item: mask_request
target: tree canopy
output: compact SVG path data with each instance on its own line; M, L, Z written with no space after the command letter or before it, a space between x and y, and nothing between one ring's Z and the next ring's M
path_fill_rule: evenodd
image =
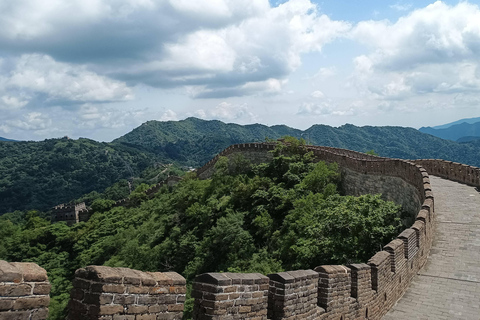
M314 161L313 155L304 148L304 141L287 140L290 144L278 144L271 162L258 165L245 165L245 159L233 158L222 158L217 162L213 176L206 180L199 180L194 173L187 174L179 184L172 188L164 187L151 199L141 197L142 185L132 195L136 200L136 206L111 208L107 199L94 200L95 211L89 221L69 227L62 223L52 224L35 211L0 216L0 258L9 261L33 261L46 269L52 284L50 320L63 318L75 269L89 265L103 265L125 267L147 271L176 271L183 275L190 285L195 275L206 272L259 272L265 274L287 270L313 268L319 265L365 262L383 245L387 243L402 230L399 205L381 200L379 195L366 195L358 197L340 195L337 191L339 172L337 164ZM190 297L187 301L187 318L192 306ZM232 165L232 161L242 163L242 166Z

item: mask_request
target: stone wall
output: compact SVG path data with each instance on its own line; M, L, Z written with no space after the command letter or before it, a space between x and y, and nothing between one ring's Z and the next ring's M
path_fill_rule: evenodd
M480 187L480 168L449 161L441 160L426 159L424 160L414 160L414 162L420 165L426 169L430 174L454 181L467 184L476 187Z
M267 320L267 301L269 289L269 278L263 275L256 273L245 274L227 273L208 273L197 276L193 285L192 296L195 298L193 319L198 320L233 319L258 320Z
M346 168L341 168L341 188L343 193L349 195L358 196L366 194L381 194L383 200L392 201L402 206L404 210L414 217L421 207L421 199L416 188L401 178L392 176L360 173Z
M437 160L418 160L414 162L395 159L387 159L335 148L308 146L318 160L337 162L343 171L345 181L352 181L352 193L372 192L394 190L389 197L399 197L412 203L412 208L417 208L413 224L366 262L349 265L323 265L311 270L298 270L266 275L257 274L209 273L197 276L193 285L192 296L195 300L193 317L198 320L269 319L275 320L286 319L381 319L403 294L413 278L426 262L433 238L434 214L434 200L427 171L419 164L425 165L434 174L464 183L479 185L478 173L480 169ZM69 319L141 320L150 319L180 319L183 314L186 288L184 278L174 272L160 273L143 272L124 268L90 266L76 271L69 307ZM48 311L48 294L50 290L45 271L36 265L0 261L0 319L45 319ZM232 156L242 154L250 161L257 163L268 160L274 147L272 144L243 144L229 147L218 156ZM196 172L199 176L205 178L212 174L217 157Z
M414 222L411 227L405 230L366 263L343 266L320 266L312 270L299 270L270 275L269 299L267 305L269 319L380 319L403 294L415 275L425 263L431 246L434 216L434 200L429 181L428 173L419 165L409 161L383 158L336 148L307 146L317 161L337 162L341 169L346 193L357 195L368 193L383 193L387 200L394 200L412 213ZM275 149L273 144L243 144L229 147L196 172L200 178L207 178L213 173L215 163L220 156L231 157L236 154L241 154L253 163L260 163L272 157L268 151ZM213 293L221 288L210 282L209 288ZM215 319L229 319L239 316L233 313ZM202 287L202 277L198 277L195 285ZM195 303L201 304L203 296L198 296ZM221 303L227 304L232 302L228 300ZM209 274L211 278L219 274ZM204 316L199 313L198 320Z
M69 304L68 320L75 320L91 319L114 320L120 319L127 320L180 320L183 315L186 287L185 278L174 272L145 272L124 268L114 268L102 266L89 266L76 271Z
M47 274L44 269L33 263L9 263L0 259L0 320L31 319L41 320L47 318L48 314L48 307L50 300L49 295L51 287L48 281Z
M63 221L67 223L67 225L71 225L75 224L79 222L84 222L88 221L92 213L91 208L87 208L84 202L78 204L62 204L55 206L52 210L52 221L57 222ZM164 186L172 187L182 180L182 178L177 176L170 176L166 179L161 181L143 192L149 197L147 198L153 198L156 193ZM130 205L130 198L125 198L115 202L112 207L126 206Z

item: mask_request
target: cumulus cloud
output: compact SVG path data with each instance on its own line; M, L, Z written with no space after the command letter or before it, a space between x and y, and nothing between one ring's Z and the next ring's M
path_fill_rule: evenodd
M80 104L90 102L102 102L123 101L132 99L133 93L124 83L101 76L88 70L83 66L78 66L56 62L50 56L35 54L26 54L16 59L11 59L13 67L0 77L0 82L2 86L0 93L0 109L17 109L37 100L42 104L69 104L73 103Z
M251 111L247 104L234 104L226 102L221 102L213 108L207 110L201 109L197 110L193 115L197 117L203 119L211 119L227 121L253 122L257 120L257 116Z
M408 11L412 6L412 4L408 4L396 3L397 4L390 5L390 8L394 9L398 11Z
M75 123L79 126L86 128L96 129L101 128L108 128L110 129L126 127L127 126L138 125L141 121L140 119L144 112L145 111L136 109L132 110L120 110L103 106L87 104L80 107L78 111L76 111Z
M318 90L317 90L313 92L312 91L311 96L314 98L323 98L325 96L324 93Z
M81 64L96 74L125 81L130 87L141 83L160 88L195 86L196 98L216 98L256 94L264 91L273 92L268 84L275 80L278 85L301 64L301 54L313 51L320 51L324 45L345 34L351 27L345 22L332 20L318 11L316 5L309 0L290 0L276 7L271 7L268 0L203 0L196 1L176 0L133 0L111 1L103 0L73 1L47 0L40 2L32 0L24 0L0 5L0 47L8 54L15 55L34 52L50 57L57 62Z
M162 121L174 121L178 120L178 116L177 113L170 109L167 109L162 115L159 120Z
M428 6L414 11L394 23L385 20L381 21L362 21L352 31L352 37L373 49L371 53L357 57L354 61L355 66L354 81L361 91L366 92L380 99L405 99L419 94L440 93L451 93L463 91L472 92L480 92L480 10L478 6L467 2L461 2L453 7L439 1Z
M319 103L310 102L306 102L302 103L298 109L297 115L308 116L351 116L356 114L355 107L358 107L358 104L353 105L346 107L340 106L331 100L327 100Z
M24 130L35 131L42 130L46 129L52 125L52 120L47 116L39 112L33 112L25 114L21 119L6 120L6 125L11 128L15 128Z

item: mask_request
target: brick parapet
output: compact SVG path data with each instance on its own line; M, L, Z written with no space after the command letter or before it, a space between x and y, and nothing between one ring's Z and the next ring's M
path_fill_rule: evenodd
M193 319L206 320L226 319L267 320L267 302L269 290L269 278L263 275L256 273L245 274L235 273L207 273L197 276L193 284L192 297L195 298L193 314Z
M480 187L480 168L475 167L463 164L450 161L435 159L424 159L420 160L412 160L426 169L430 174L454 181L477 187Z
M69 311L67 319L71 320L92 319L112 320L116 319L139 320L153 319L178 320L182 319L186 290L186 283L184 278L175 272L145 272L124 268L114 268L102 266L89 266L76 271L69 303Z
M388 176L400 178L414 187L418 196L410 201L419 201L418 210L412 227L405 230L395 239L384 247L384 250L377 253L365 264L358 264L347 267L343 266L321 266L314 269L319 273L318 294L318 302L319 310L315 314L315 319L380 319L403 294L410 283L412 278L425 263L431 245L433 233L434 199L427 170L416 162L397 159L389 159L337 148L325 147L307 146L308 150L312 151L317 161L336 162L342 168L346 168L363 174ZM196 172L200 178L207 178L212 174L215 163L220 156L229 156L235 153L243 153L247 152L251 155L265 153L274 149L275 144L253 144L233 145L222 152L203 167ZM269 309L276 308L276 301L269 299ZM276 319L285 319L289 316L281 316L277 313ZM258 161L254 158L253 163L263 162L260 156ZM286 302L290 300L285 297L281 298ZM272 310L268 317L273 318ZM273 283L273 291L277 284Z
M48 308L50 300L49 295L51 288L46 271L34 263L19 263L17 262L9 263L0 259L0 319L35 319L42 320L48 318Z
M409 161L377 157L337 148L308 146L318 160L338 163L340 167L345 167L363 174L398 177L414 187L418 194L415 201L420 200L419 209L412 226L404 231L367 262L345 266L321 266L311 270L297 270L265 276L254 274L211 273L198 276L193 286L194 308L194 319L285 319L380 319L403 294L414 276L426 262L433 238L434 210L434 199L429 178L429 173L473 185L478 182L477 173L480 169L437 160L423 160ZM72 316L87 312L90 319L174 319L180 317L183 307L185 282L176 289L163 287L163 297L171 296L167 299L158 299L162 294L150 291L154 286L161 287L157 281L155 285L148 286L152 274L123 268L88 267L79 270L75 280L70 303ZM272 156L268 151L275 149L275 144L243 144L229 147L196 172L202 179L211 174L218 157L244 153L248 155L247 159L262 162ZM163 312L156 314L145 313L145 309L149 312L155 310ZM168 273L156 273L163 276Z
M268 318L273 320L282 319L315 319L325 311L317 306L318 298L318 284L319 274L312 270L298 270L294 271L284 272L269 275L268 312Z

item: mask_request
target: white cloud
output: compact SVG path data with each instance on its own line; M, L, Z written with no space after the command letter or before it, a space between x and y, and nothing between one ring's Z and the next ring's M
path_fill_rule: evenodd
M411 7L412 9L412 4L407 4L395 3L397 4L390 5L390 8L394 9L398 11L408 11Z
M178 120L178 116L177 113L170 109L167 109L162 115L159 120L162 121L174 121Z
M325 44L345 35L351 27L347 22L333 21L327 16L318 13L316 5L309 0L290 0L276 7L271 7L268 0L201 0L197 1L177 0L121 0L117 1L101 0L74 0L70 1L50 0L41 1L29 0L20 0L0 5L0 48L17 56L27 52L36 52L41 56L53 57L54 61L71 62L89 67L84 72L90 71L100 76L114 77L132 85L143 83L151 86L169 88L173 87L196 86L198 91L206 92L196 97L219 97L257 94L270 87L262 85L256 86L251 83L264 83L274 79L280 83L301 65L301 55L308 52L320 51Z
M363 21L353 28L352 37L373 49L370 54L359 56L354 59L355 70L351 80L361 93L375 99L391 99L404 100L419 94L437 93L448 94L462 91L475 92L480 92L480 10L478 6L467 2L461 2L453 7L439 1L424 8L415 10L393 23L386 20L378 21Z
M46 129L52 125L52 120L47 116L39 112L32 112L24 115L23 119L19 119L7 120L6 124L10 127L16 128L24 130L35 131L42 130Z
M226 102L221 102L213 108L207 110L201 109L195 111L194 116L203 119L212 119L224 121L232 121L248 123L254 122L257 120L257 116L251 111L247 104L234 104Z
M110 79L87 70L86 67L67 64L54 61L51 57L37 54L26 54L14 60L14 65L8 73L0 77L0 81L5 92L1 97L0 108L5 109L17 109L23 107L38 95L43 95L47 98L42 98L42 102L60 104L95 102L125 101L133 98L133 93L124 83Z
M132 109L134 110L120 110L100 105L85 104L80 107L78 111L77 110L75 119L76 125L91 129L110 128L108 129L120 128L139 124L144 113L144 110Z
M190 95L197 98L219 98L266 93L280 92L279 86L289 75L301 65L301 55L308 52L320 51L325 44L345 35L350 28L348 23L341 21L333 21L326 16L318 14L316 6L308 0L292 0L272 9L267 5L262 5L255 9L253 13L245 14L241 21L216 28L204 28L191 32L187 32L163 43L164 50L155 59L126 68L118 67L116 73L118 77L159 87L186 86ZM234 5L235 1L226 2L228 8L235 7L237 11L241 10L240 6ZM248 12L252 11L246 6Z
M360 22L354 29L352 33L354 38L374 48L375 52L370 56L377 68L395 70L411 68L424 63L447 63L461 59L477 59L480 52L480 11L478 6L466 2L462 2L455 6L449 6L442 2L438 1L428 6L414 11L393 24L385 20L381 21L368 21Z
M311 95L312 97L317 98L323 98L325 96L324 93L318 90L317 90L311 93Z
M314 77L323 78L325 79L333 76L336 75L337 71L335 66L325 68L325 67L320 68L318 72L316 73Z
M358 104L350 105L352 106L344 107L340 106L331 100L327 100L319 103L305 102L298 108L297 114L305 116L351 116L356 114L357 112L354 107L358 107Z
M4 95L0 97L0 110L4 110L19 109L25 106L28 102L28 101L21 98L8 95Z

